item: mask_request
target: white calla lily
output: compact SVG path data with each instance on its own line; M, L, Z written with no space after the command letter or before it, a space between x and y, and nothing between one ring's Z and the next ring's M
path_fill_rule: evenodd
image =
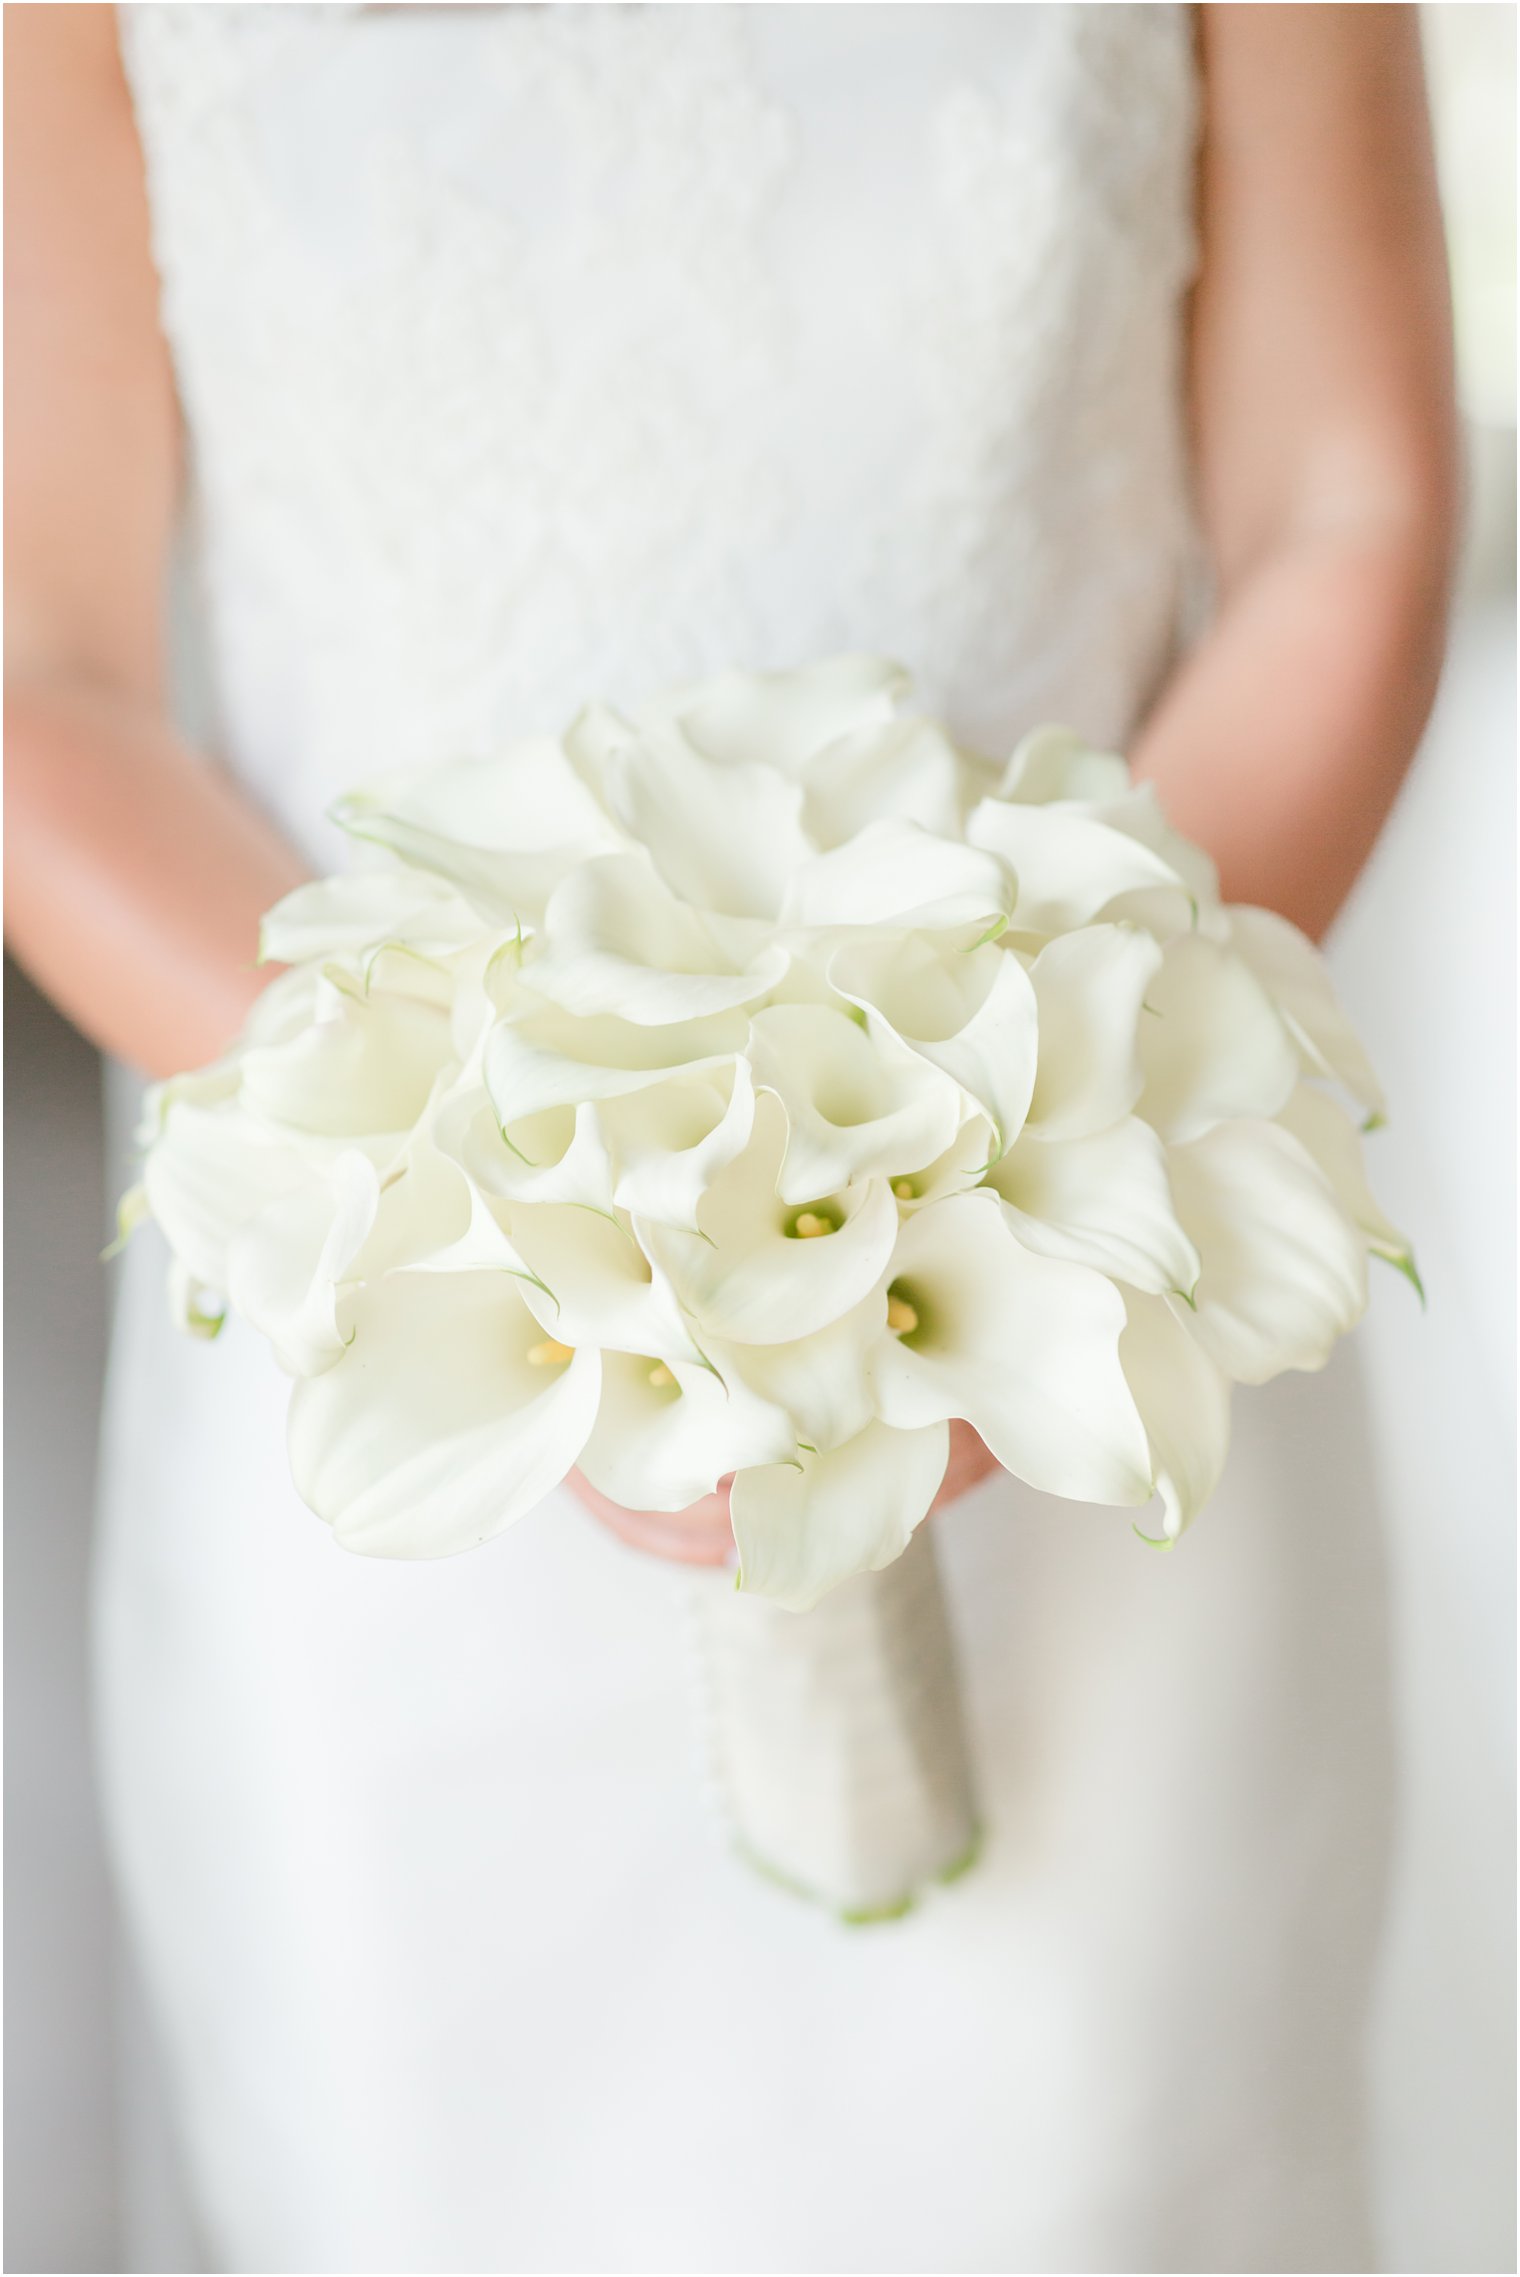
M960 1086L923 1059L898 1052L887 1058L863 1027L845 1013L814 1005L785 1005L759 1012L752 1022L749 1049L755 1084L781 1100L789 1130L778 1182L779 1199L796 1205L873 1175L889 1178L924 1170L950 1147L965 1115Z
M999 795L1011 803L1064 806L1144 844L1162 859L1200 905L1211 906L1218 900L1217 872L1208 857L1169 825L1161 809L1153 785L1132 783L1127 763L1117 755L1093 749L1066 727L1049 726L1034 730L1016 749L1005 771ZM1148 895L1156 889L1144 886L1127 888L1127 895ZM1176 918L1175 893L1168 895L1170 917Z
M206 1111L218 1108L235 1109L240 1081L240 1050L201 1069L146 1085L133 1138L140 1149L147 1151L164 1136L171 1110L182 1103Z
M784 1111L772 1094L761 1094L756 1103L754 1129L749 1145L712 1182L699 1207L697 1234L640 1221L638 1231L646 1253L666 1270L682 1303L699 1327L737 1344L783 1343L808 1335L845 1315L877 1284L892 1252L898 1221L898 1209L887 1182L875 1178L811 1200L805 1209L782 1201L776 1189L787 1137Z
M888 1316L885 1274L860 1302L823 1328L782 1343L737 1345L710 1338L708 1356L726 1384L744 1384L756 1397L783 1410L791 1418L798 1443L807 1451L827 1451L858 1435L874 1417L874 1398L866 1372L869 1355L884 1333Z
M987 1184L1000 1196L1019 1241L1040 1254L1087 1266L1131 1287L1157 1294L1173 1290L1191 1296L1201 1267L1198 1254L1175 1213L1167 1172L1165 1149L1153 1129L1135 1117L1127 1117L1107 1129L1070 1141L1051 1141L1028 1131L988 1173Z
M742 1009L650 1028L603 1015L579 1019L525 992L509 1017L492 1030L483 1049L484 1083L502 1126L508 1129L548 1109L627 1095L678 1071L694 1072L721 1066L743 1049L749 1023Z
M385 849L398 860L451 886L490 925L521 929L537 921L554 886L588 855L616 849L626 840L586 786L559 739L540 736L515 743L497 757L397 775L340 799L331 810L332 819L356 840Z
M644 706L641 722L675 723L703 756L730 767L766 767L794 780L811 776L820 758L845 737L890 728L911 685L909 675L897 664L871 655L851 654L828 659L794 671L766 674L732 671L677 688Z
M332 810L332 819L353 838L387 849L402 861L447 882L489 926L521 932L537 925L552 891L589 853L614 849L621 841L608 829L591 848L574 843L524 852L463 843L358 798L340 801Z
M284 1042L252 1045L241 1056L241 1096L247 1108L271 1122L322 1138L346 1139L408 1132L423 1112L439 1075L452 1058L452 1035L446 1010L418 998L389 992L351 990L328 981L320 989L314 1021Z
M455 847L515 854L544 852L574 846L590 852L616 842L616 833L559 737L540 735L517 739L494 756L394 773L338 800L333 809L334 819L358 837L373 835L372 824L395 824Z
M469 947L479 937L479 921L463 898L441 879L400 863L307 882L285 897L261 921L258 960L295 965L303 961L348 956L362 959L383 944L404 944L434 957Z
M345 1547L369 1555L403 1558L447 1557L483 1543L539 1503L574 1465L594 1425L602 1381L600 1352L546 1347L545 1329L523 1301L524 1284L509 1273L472 1272L456 1275L395 1273L362 1288L345 1301L350 1346L336 1366L296 1384L289 1411L289 1448L297 1489Z
M225 1295L228 1289L230 1248L236 1236L273 1206L320 1185L323 1167L290 1141L225 1100L203 1105L192 1096L182 1096L162 1106L160 1129L146 1156L142 1181L149 1212L193 1283Z
M880 1570L899 1556L933 1501L948 1461L948 1430L943 1421L904 1431L875 1421L839 1449L801 1456L796 1464L746 1470L735 1479L730 1498L731 1519L739 1554L741 1587L800 1613L811 1609L833 1586L859 1572Z
M1123 757L1090 747L1070 729L1054 723L1035 728L1018 743L1005 768L996 794L1001 800L1037 806L1072 801L1089 803L1120 798L1130 789L1130 772Z
M1146 996L1147 1017L1140 1022L1140 1049L1146 1078L1137 1111L1170 1142L1186 1143L1226 1120L1277 1115L1297 1080L1298 1060L1291 1038L1265 990L1241 959L1199 933L1170 941Z
M601 1402L594 1429L579 1459L579 1469L595 1488L628 1509L678 1510L714 1491L722 1478L757 1466L789 1461L795 1454L795 1430L785 1410L754 1395L742 1380L726 1381L712 1369L647 1354L604 1352Z
M507 1231L512 1244L539 1285L526 1289L525 1300L551 1335L573 1346L595 1345L609 1351L646 1353L661 1361L704 1365L705 1355L694 1336L667 1273L647 1255L623 1220L576 1206L534 1205L509 1211Z
M1088 811L1109 828L1135 840L1156 855L1181 882L1192 904L1185 921L1175 894L1163 886L1133 889L1112 907L1110 914L1135 914L1139 906L1155 911L1163 930L1169 934L1217 908L1219 897L1218 872L1211 858L1168 823L1153 785L1149 782L1130 785L1122 794L1094 801Z
M425 1247L419 1240L415 1254L393 1263L392 1269L455 1275L472 1272L507 1273L538 1290L543 1297L551 1296L512 1240L504 1220L505 1205L494 1204L478 1186L461 1175L466 1221L456 1239L438 1248ZM430 1182L441 1181L442 1163L431 1166Z
M377 1207L370 1230L353 1263L351 1277L354 1282L374 1283L388 1274L429 1267L442 1257L464 1258L468 1265L523 1270L513 1252L482 1257L477 1223L483 1198L459 1162L438 1147L431 1126L422 1123L381 1177Z
M958 838L969 799L969 769L949 737L931 721L910 716L853 731L826 745L808 764L805 779L804 823L815 845L830 850L843 846L871 823L887 819L913 824L940 837Z
M1021 932L1040 934L1067 932L1092 923L1117 897L1143 890L1168 889L1177 896L1181 924L1186 923L1190 897L1170 862L1126 832L1066 805L1024 805L984 798L969 816L966 835L971 844L997 854L1009 869L1017 886L1013 922Z
M371 1161L361 1151L349 1150L318 1180L277 1201L233 1235L228 1248L226 1290L230 1305L268 1340L280 1365L294 1375L314 1375L336 1362L348 1343L338 1320L338 1294L374 1224L380 1199L379 1179Z
M1130 1505L1148 1500L1152 1490L1146 1435L1117 1357L1126 1312L1119 1291L1100 1273L1033 1253L1017 1239L993 1195L979 1193L942 1201L905 1219L891 1266L892 1330L873 1353L872 1374L881 1419L905 1429L959 1417L971 1422L1003 1467L1028 1483L1067 1498Z
M765 764L721 764L702 755L675 728L645 726L636 739L608 751L602 763L608 804L630 834L644 846L669 887L695 908L738 917L773 919L781 906L789 879L813 851L801 821L803 794L800 786Z
M531 987L576 1016L608 1014L641 1025L669 1025L756 1003L782 979L790 960L788 949L761 929L697 912L672 893L643 854L605 855L582 866L558 887L547 904L540 944L526 971Z
M1366 1053L1335 997L1323 959L1301 931L1275 912L1246 906L1230 907L1225 918L1230 945L1247 964L1273 1000L1297 1042L1306 1070L1336 1080L1369 1116L1381 1119L1387 1109L1383 1091Z
M1243 1121L1219 1125L1199 1139L1170 1151L1169 1166L1177 1213L1201 1255L1194 1328L1199 1340L1234 1380L1258 1385L1288 1369L1316 1369L1324 1364L1335 1341L1359 1320L1367 1299L1365 1243L1340 1206L1328 1182L1297 1138L1277 1124Z
M782 911L782 923L805 929L890 926L904 930L970 928L974 936L1003 927L1012 907L1013 891L1003 867L994 857L895 817L867 823L855 838L801 866L789 886Z
M1035 959L1029 971L1038 1017L1038 1065L1026 1125L1031 1134L1054 1140L1082 1138L1108 1128L1129 1114L1140 1094L1143 1081L1138 1034L1142 1003L1161 962L1161 949L1151 934L1131 925L1100 924L1050 942Z
M613 1168L594 1105L588 1103L547 1109L502 1128L484 1088L473 1087L456 1092L440 1111L435 1126L437 1141L484 1191L498 1200L577 1204L609 1212L613 1206Z
M982 1110L973 1111L945 1152L921 1170L897 1174L891 1181L893 1193L903 1213L923 1208L949 1195L972 1191L988 1177L997 1157L997 1135L989 1117Z
M735 1058L692 1073L679 1073L602 1103L594 1111L615 1171L614 1202L632 1216L695 1233L698 1207L711 1182L747 1145L753 1128L755 1097L752 1073L746 1060Z
M1230 1445L1230 1380L1191 1334L1174 1307L1161 1297L1125 1291L1127 1323L1119 1342L1120 1361L1143 1420L1151 1451L1156 1486L1163 1503L1163 1541L1174 1542L1192 1521L1220 1481Z
M1363 1234L1371 1251L1406 1274L1423 1299L1423 1291L1409 1241L1380 1208L1369 1187L1363 1161L1361 1139L1353 1122L1336 1101L1310 1082L1300 1083L1278 1114L1277 1121L1300 1142L1328 1182L1347 1215Z
M994 1127L996 1153L1006 1149L1022 1128L1036 1079L1038 1009L1029 977L1018 957L992 944L965 950L947 946L925 934L866 936L838 950L830 960L827 976L839 993L865 1011L870 1037L886 1052L893 1041L957 1081L971 1106L984 1111Z

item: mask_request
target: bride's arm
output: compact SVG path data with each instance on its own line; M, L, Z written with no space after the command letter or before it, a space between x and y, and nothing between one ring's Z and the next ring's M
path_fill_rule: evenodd
M1329 925L1366 859L1419 739L1435 689L1443 643L1457 492L1447 281L1413 7L1213 6L1199 9L1205 99L1200 201L1202 256L1191 331L1196 496L1217 586L1215 623L1163 693L1134 754L1178 825L1215 854L1226 898L1275 907L1317 936Z
M159 329L141 157L110 7L15 9L7 19L5 92L6 674L6 938L42 987L98 1042L156 1075L207 1060L228 1043L267 975L253 970L259 914L303 875L298 859L222 773L184 748L165 715L163 589L179 479L179 421L168 354Z

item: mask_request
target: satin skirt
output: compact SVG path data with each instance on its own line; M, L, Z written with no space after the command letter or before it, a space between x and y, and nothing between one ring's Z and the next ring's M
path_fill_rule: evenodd
M561 1493L485 1550L437 1564L389 1564L345 1554L293 1495L284 1464L285 1379L236 1322L211 1346L181 1340L168 1321L156 1233L124 1259L104 1434L97 1699L110 1840L213 2266L260 2271L1289 2271L1369 2268L1363 2048L1388 1866L1391 1781L1385 1591L1355 1355L1236 1400L1236 1446L1218 1499L1173 1552L1143 1546L1127 1519L991 1481L935 1522L961 1652L987 1832L978 1866L901 1921L851 1928L762 1879L731 1851L709 1801L698 1742L687 1574L621 1548Z

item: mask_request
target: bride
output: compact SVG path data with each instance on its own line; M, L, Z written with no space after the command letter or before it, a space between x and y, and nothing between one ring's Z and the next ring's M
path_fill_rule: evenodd
M218 1053L266 977L252 968L258 913L338 850L323 811L352 780L500 741L728 664L779 668L847 648L898 654L966 740L998 754L1044 717L1123 749L1220 865L1226 892L1324 931L1365 859L1423 723L1439 659L1454 491L1445 284L1412 9L1141 6L539 8L190 5L18 9L8 22L8 929L32 973L110 1053L159 1075ZM683 1562L726 1555L722 1501L659 1519L562 1492L485 1552L424 1567L347 1558L295 1500L283 1458L283 1380L236 1326L213 1352L174 1339L149 1244L124 1260L104 1445L98 1620L100 1749L118 1875L167 2054L185 2156L216 2267L263 2270L1287 2270L1370 2266L1361 2062L1385 1862L1390 1772L1376 1532L1347 1365L1248 1397L1218 1504L1176 1558L1152 1558L1120 1519L1038 1499L963 1445L939 1539L959 1628L990 1831L981 1866L897 1925L851 1931L747 1873L711 1828L691 1764ZM187 496L212 701L195 749L171 686L166 572Z

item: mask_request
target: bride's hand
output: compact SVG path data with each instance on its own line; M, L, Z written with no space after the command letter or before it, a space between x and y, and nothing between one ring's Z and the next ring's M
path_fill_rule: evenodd
M729 1511L730 1478L722 1481L717 1492L682 1510L673 1512L631 1511L611 1501L574 1470L566 1481L585 1507L626 1545L673 1562L719 1567L732 1561L734 1546ZM971 1425L956 1420L950 1424L950 1449L946 1471L932 1507L937 1510L953 1502L997 1467L995 1460Z
M734 1557L734 1545L729 1515L729 1479L721 1480L718 1491L677 1512L633 1511L610 1500L589 1483L577 1469L565 1481L588 1511L628 1546L675 1562L706 1566L722 1566Z

